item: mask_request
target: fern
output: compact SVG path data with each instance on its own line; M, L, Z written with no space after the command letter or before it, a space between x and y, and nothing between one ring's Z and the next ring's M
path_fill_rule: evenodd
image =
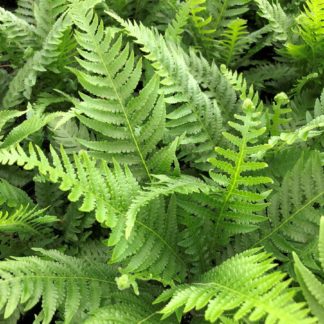
M313 247L317 232L321 214L321 209L315 206L316 202L321 205L323 201L324 190L323 183L323 175L320 157L318 153L314 152L306 159L302 155L291 171L288 171L283 180L280 188L271 197L267 213L269 217L269 222L263 228L261 232L260 239L253 245L256 246L263 244L271 251L275 254L277 258L283 261L289 261L289 256L285 255L294 251L310 266L316 268L316 262L314 262Z
M129 34L136 38L136 41L142 45L142 51L149 54L148 58L153 64L162 80L161 83L169 87L165 90L170 94L175 94L166 101L170 102L179 102L179 99L186 102L185 108L173 113L173 119L178 119L177 124L182 126L182 133L184 128L184 123L186 123L186 130L189 136L183 143L191 144L189 150L184 154L191 154L187 157L192 161L196 160L195 152L199 153L199 160L206 160L218 138L218 134L221 128L221 117L218 105L216 101L210 99L201 89L199 84L190 71L185 63L185 57L182 53L181 49L172 44L167 42L155 31L134 23L123 21L113 13L109 13L122 24Z
M87 14L87 7L82 10L78 5L71 12L73 19L81 31L76 34L77 40L81 47L79 51L82 57L78 61L85 71L73 69L79 81L87 91L93 94L95 98L90 97L83 92L82 101L76 105L76 113L80 114L79 119L86 126L93 129L106 138L100 141L93 142L80 139L81 144L95 151L104 152L100 156L110 160L114 158L118 161L132 165L140 165L147 177L151 178L150 169L146 161L149 153L153 152L155 147L162 138L164 132L165 110L163 97L158 95L159 80L154 76L137 97L131 97L141 77L141 61L134 63L134 55L127 46L121 49L122 39L112 42L113 35L104 32L102 24L91 11ZM88 52L89 41L96 51Z
M265 128L260 128L260 121L258 121L260 114L256 109L251 100L246 99L243 104L243 109L244 115L235 115L235 118L242 123L229 122L230 127L238 132L239 136L224 131L223 136L237 149L224 149L218 146L215 150L217 154L222 158L213 158L209 159L212 165L216 168L216 172L210 172L211 178L225 188L219 198L219 210L215 226L216 234L220 229L230 234L234 234L238 231L250 231L256 229L254 224L263 220L263 216L254 214L262 209L267 205L262 202L267 196L268 192L259 193L247 188L272 182L271 178L260 176L255 176L250 173L267 168L267 163L254 161L250 158L257 152L265 151L270 148L267 144L255 145L258 137L265 133Z
M281 42L285 42L291 38L291 32L290 30L293 24L291 19L285 12L278 1L256 0L256 2L259 8L259 15L267 20L272 28L274 35L274 39Z
M44 41L43 48L40 50L35 52L33 56L29 58L21 69L17 73L10 83L9 88L3 99L3 106L8 109L20 104L25 98L29 99L31 96L32 89L35 84L37 76L41 71L44 71L45 67L50 65L61 55L57 50L65 33L71 25L71 21L65 16L63 16L56 21L51 30L46 37Z
M1 305L4 309L3 313L5 319L10 317L18 305L22 305L24 311L26 311L34 306L41 300L42 310L39 316L42 323L50 323L53 317L58 309L62 310L66 322L70 323L79 312L83 312L99 308L103 300L116 285L113 278L114 278L115 271L104 264L90 262L84 259L73 258L54 250L46 251L38 248L41 257L31 257L17 258L13 260L2 261L0 266L1 278L0 284L1 294Z
M213 17L213 26L219 36L223 32L223 28L230 24L234 20L242 15L248 11L248 6L251 1L249 0L221 0L216 2L212 1L207 1L207 7L211 13Z
M0 212L0 232L10 233L13 232L17 232L22 234L26 234L41 235L42 228L46 227L47 225L58 220L55 216L43 216L44 210L37 210L37 208L31 208L27 206L18 208L14 213L4 212Z
M319 318L319 323L321 323L323 319L324 311L324 301L323 303L324 288L323 283L317 279L315 275L309 270L303 264L296 253L294 253L295 270L299 283L300 283L305 297L308 302L313 313L315 315ZM321 275L323 275L324 267L324 219L322 216L320 223L320 229L318 246L321 265Z
M261 252L257 249L249 250L230 259L219 266L200 276L196 280L198 281L185 285L181 285L162 293L155 302L158 303L171 299L161 312L166 317L178 310L183 308L183 312L188 312L193 309L200 310L207 306L205 313L205 319L210 322L215 322L224 314L229 311L233 312L233 318L237 321L245 319L253 321L265 320L274 322L285 323L311 323L315 320L306 317L308 312L302 303L297 303L293 301L293 296L296 292L294 288L286 289L290 282L289 280L284 280L285 275L277 271L273 272L268 272L275 266L271 257L266 252Z

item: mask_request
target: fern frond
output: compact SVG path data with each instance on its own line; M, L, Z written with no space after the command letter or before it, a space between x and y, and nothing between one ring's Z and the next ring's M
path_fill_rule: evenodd
M140 298L130 294L122 293L124 294L114 294L114 298L116 302L111 301L113 305L108 305L100 308L95 311L85 319L84 324L95 324L118 323L116 322L125 323L139 323L156 324L157 322L173 324L177 323L176 318L170 318L164 321L161 321L157 306L152 306L152 297L148 294L141 293Z
M79 259L65 255L57 251L53 250L46 251L41 249L34 249L42 255L40 256L14 258L14 260L1 261L0 268L0 285L1 297L0 301L1 309L3 308L4 318L9 318L20 304L25 312L32 308L41 300L42 312L41 311L42 323L49 324L57 310L60 309L64 315L64 322L71 323L75 315L81 312L90 311L94 311L101 306L103 300L116 286L114 280L115 270L103 263L90 262L84 259Z
M166 37L171 39L176 42L180 42L183 34L185 30L185 27L188 23L188 21L190 17L190 12L189 1L182 3L177 10L176 16L175 17L169 24L165 32Z
M44 41L42 49L35 52L33 56L29 58L21 69L19 69L17 73L11 81L9 85L9 88L3 99L3 106L7 109L19 105L25 98L29 99L33 88L36 82L36 79L40 72L46 71L46 68L55 62L61 54L58 50L66 32L70 27L72 23L68 16L61 16L52 27L45 40Z
M16 56L20 53L21 57L24 51L30 46L34 45L34 41L36 41L36 28L23 19L17 16L9 11L4 9L0 7L0 36L4 38L5 44L0 44L0 50L2 54L9 51L8 55L9 54L15 53ZM9 58L14 59L14 56Z
M20 234L27 234L38 235L42 234L42 230L49 225L59 220L54 216L44 215L44 210L39 210L37 207L31 208L28 206L21 206L20 208L16 209L13 213L9 212L0 212L0 232L7 233L12 233L16 232Z
M161 311L165 318L178 310L183 309L183 313L194 309L201 310L207 306L205 313L205 319L210 322L215 322L224 314L228 311L234 312L233 319L238 321L245 319L252 321L270 321L274 323L314 323L315 319L307 317L308 312L303 303L298 303L293 300L296 290L288 287L290 280L284 280L285 274L278 271L270 272L275 266L270 255L257 249L252 249L239 254L223 263L219 266L196 278L195 282L173 288L161 294L155 302L158 303L171 299Z
M304 266L297 254L293 252L293 254L295 265L295 270L298 281L300 284L304 295L306 299L313 314L317 316L319 320L319 324L323 322L324 314L324 298L323 300L324 292L324 284L308 269ZM324 273L324 217L321 217L320 224L320 229L318 245L319 252L319 256L321 264L322 270L321 272L322 278Z
M227 26L231 21L238 18L249 10L249 4L252 0L221 0L219 1L208 1L207 4L208 11L212 14L213 18L213 28L215 28L218 36L223 32L223 28Z
M269 192L260 193L248 188L272 182L272 179L262 176L257 176L253 175L254 172L266 168L267 164L263 162L255 161L251 158L254 154L266 151L270 146L266 144L260 145L255 145L258 137L266 131L265 127L260 128L260 118L261 112L257 112L255 107L249 98L244 100L243 107L244 115L235 115L235 118L241 123L233 122L229 122L229 126L237 132L238 136L225 131L223 135L227 141L235 147L235 149L224 149L218 146L215 150L218 156L223 158L213 158L209 159L212 165L216 168L216 172L213 171L209 173L214 181L225 188L220 197L220 205L215 227L215 232L218 233L221 225L222 231L227 231L231 234L235 234L236 230L246 231L251 231L257 228L254 224L264 220L262 216L255 213L265 208L266 204L262 202L267 196ZM237 230L235 224L241 224Z
M15 15L16 15L20 18L24 19L25 21L31 25L36 25L34 14L34 5L35 1L33 0L18 0L17 3L17 8L15 11Z
M239 92L239 97L240 95L241 100L250 99L253 103L256 108L257 111L262 111L263 109L263 103L259 96L258 92L255 91L253 85L249 86L242 73L239 74L237 71L233 72L227 69L225 65L221 65L220 69L222 73L224 76L233 87L235 90Z
M157 175L153 177L155 177L158 181L152 183L152 185L139 192L135 199L134 199L127 212L126 217L126 238L128 238L132 230L135 223L136 217L140 210L151 202L160 197L165 196L169 196L175 193L183 194L188 195L194 193L202 192L207 193L213 189L202 181L196 178L189 176L183 176L172 178L170 178L164 175Z
M258 14L267 20L272 28L272 30L274 33L274 39L281 42L284 42L290 39L291 35L291 29L293 22L290 16L288 16L282 8L280 4L277 0L272 1L266 0L254 0L257 4L259 9Z
M292 170L287 172L283 180L281 185L271 197L270 201L270 205L267 210L269 221L263 226L260 235L260 239L253 245L256 246L262 244L278 258L288 262L286 255L294 251L299 255L303 261L308 260L307 265L312 267L316 266L314 261L314 241L318 232L318 227L321 214L321 206L323 202L324 194L324 176L321 163L320 154L315 151L307 157L301 156ZM315 205L316 203L320 205L316 209Z
M184 129L187 133L187 139L182 141L182 144L188 144L188 150L184 153L192 162L205 161L209 156L218 139L222 121L219 107L216 101L209 98L206 93L202 91L201 87L190 70L186 63L186 55L180 47L166 40L154 30L138 24L124 21L114 13L108 12L113 18L120 22L127 32L136 39L136 42L142 45L142 51L147 54L147 58L151 61L158 74L162 79L161 83L167 87L164 91L166 95L173 94L165 100L171 103L180 102L185 103L183 107L177 111L172 112L168 117L174 119L174 123L181 127L178 128L179 132L176 136L181 136Z
M142 61L134 62L134 53L129 50L129 44L122 48L122 37L113 42L113 35L108 31L104 31L103 25L93 11L88 12L88 8L80 5L75 6L71 13L74 21L80 30L76 32L76 38L80 47L79 52L82 58L77 59L83 70L73 69L83 87L95 97L93 97L81 92L82 101L76 104L76 112L80 114L77 118L86 126L103 135L103 140L92 142L79 139L80 143L91 150L101 152L99 156L109 160L115 159L120 162L139 166L147 177L152 178L147 163L148 155L156 149L156 145L160 142L164 134L165 108L163 97L158 95L159 81L155 75L136 98L133 93L138 84L141 77ZM89 44L91 44L91 52L89 52Z
M230 66L237 57L241 55L247 46L248 45L245 38L248 33L247 30L247 24L246 26L247 21L243 19L235 19L230 22L226 27L224 32L221 36L222 38L218 45L220 48L223 61L226 66Z
M81 211L88 212L96 210L96 217L98 221L112 227L117 221L115 212L124 207L126 202L132 200L134 193L138 191L139 187L134 177L127 168L123 172L117 163L113 174L103 161L98 166L96 160L92 159L84 152L79 155L73 155L73 163L68 157L65 151L61 148L61 159L53 148L50 149L53 162L50 163L43 152L38 146L33 146L30 142L29 147L29 155L25 153L23 149L19 145L5 149L0 149L0 160L2 164L16 164L22 166L26 169L37 169L41 175L47 176L50 181L55 183L59 183L61 191L71 191L68 197L71 202L79 201L83 197L83 202L80 208ZM124 192L124 195L116 196L118 191ZM117 199L108 200L111 195Z
M200 39L198 43L198 47L206 47L210 46L214 41L212 37L216 30L212 28L212 16L205 17L205 13L207 12L206 7L206 0L186 0L187 5L188 4L190 13L195 31L197 35Z
M171 284L175 281L180 282L184 279L187 270L187 266L181 255L178 245L178 225L176 201L175 197L171 197L169 204L166 199L158 198L153 201L144 208L141 209L141 212L136 219L136 222L128 238L125 238L125 226L124 221L120 222L115 229L108 240L108 245L115 245L110 263L120 263L125 266L122 268L121 273L127 276L133 277L132 280L139 279L149 280L152 279L157 280L167 285Z

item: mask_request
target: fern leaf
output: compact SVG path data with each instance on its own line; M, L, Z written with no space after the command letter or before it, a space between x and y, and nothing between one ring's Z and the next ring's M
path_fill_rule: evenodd
M276 40L284 42L290 39L290 35L291 33L290 29L292 26L292 20L285 12L278 1L256 0L256 2L259 8L258 12L260 16L264 18L268 21L274 32L275 38Z
M172 43L165 40L158 34L156 30L148 28L138 24L124 21L114 13L109 12L107 13L120 22L127 32L136 39L136 42L142 45L142 51L147 54L147 58L151 61L158 74L162 79L161 83L167 87L165 92L174 94L169 101L182 102L186 101L185 108L180 109L178 116L174 116L175 119L180 119L177 123L182 126L177 136L181 136L185 128L189 138L181 143L190 144L188 148L188 159L199 162L206 161L217 141L221 127L222 120L219 107L216 101L209 98L202 90L199 84L189 69L186 63L186 56L181 48Z
M12 260L2 261L0 267L0 277L1 305L4 309L4 317L9 318L18 305L22 305L24 311L31 309L42 299L43 318L42 323L46 324L50 323L57 309L64 309L66 323L70 323L77 312L94 311L99 308L102 301L116 286L114 280L115 270L102 263L90 262L83 259L79 259L65 255L57 251L53 250L46 251L41 249L34 249L41 254L41 258L36 256L15 258Z
M177 177L173 179L168 177L164 175L155 176L158 180L157 182L153 182L151 186L142 191L138 193L137 197L134 199L127 212L126 217L126 238L129 238L131 232L134 226L137 215L142 208L159 197L164 196L168 196L175 193L185 194L187 195L193 193L201 192L208 193L211 189L208 185L196 178L189 176L183 176Z
M324 298L323 300L324 292L324 286L322 282L316 278L316 277L310 270L306 268L300 260L297 254L293 253L294 260L295 264L295 270L297 278L302 288L305 297L314 315L318 316L319 323L323 323L324 309ZM320 229L318 246L320 258L322 269L322 274L324 271L324 218L321 216L320 225Z
M44 215L44 210L39 210L37 207L31 208L28 206L22 206L12 213L6 212L0 212L0 232L9 233L16 232L20 234L27 234L38 235L42 234L42 229L52 223L58 221L57 217L54 216Z
M74 21L80 30L76 32L76 37L80 47L79 51L82 57L78 61L83 70L72 70L77 76L79 81L86 90L95 96L93 98L81 92L82 101L76 105L76 110L80 114L79 119L84 125L105 136L103 140L94 142L80 140L81 144L94 151L104 152L98 155L109 160L115 159L120 162L120 158L129 165L137 165L143 170L146 177L151 178L149 167L146 162L149 154L154 151L164 134L165 108L163 97L158 95L159 81L157 77L152 78L137 97L131 97L141 78L142 62L134 62L134 53L129 50L129 44L122 48L122 37L113 42L113 35L104 31L103 23L98 21L98 17L91 11L87 13L88 7L80 8L79 4L71 12ZM89 53L89 41L93 50Z
M159 296L155 303L159 303L171 299L161 311L165 318L182 307L184 308L183 312L188 312L194 309L200 310L207 307L205 314L205 319L210 322L216 322L225 312L230 311L234 313L233 319L238 321L245 319L252 321L268 321L280 323L314 323L315 319L307 317L308 310L304 308L304 304L295 302L293 299L296 289L286 287L290 284L290 280L284 280L285 275L279 271L269 272L275 265L270 255L257 249L253 249L237 255L223 263L219 266L198 277L195 282L179 286L166 291Z
M214 150L223 159L217 158L208 159L219 172L211 172L210 174L213 180L225 187L220 199L220 207L217 217L215 229L216 233L221 225L223 230L235 233L235 226L231 229L231 224L223 224L224 221L230 220L236 223L244 224L247 228L251 226L250 230L256 229L254 223L259 223L262 219L261 215L254 214L267 206L262 201L266 198L269 193L258 193L247 188L273 182L270 178L266 177L251 175L256 171L264 169L268 164L251 160L251 156L256 152L266 151L269 146L265 145L255 145L257 138L265 132L265 127L261 128L259 118L261 113L257 112L251 100L246 99L243 104L243 111L245 115L235 115L235 118L242 123L229 122L230 127L234 129L239 135L239 136L226 132L223 133L224 137L237 149L235 150L218 147Z
M304 262L308 260L307 265L314 267L314 252L313 247L317 232L321 214L321 210L314 208L314 203L322 204L324 193L324 180L321 163L320 156L317 152L313 152L307 159L302 155L291 171L288 171L283 180L280 188L271 196L270 205L267 210L269 221L262 229L260 239L253 245L256 246L263 244L280 259L287 261L282 255L295 251L301 257Z
M72 21L66 16L61 16L55 23L44 41L42 49L35 52L33 56L29 58L21 69L19 69L17 73L11 81L9 85L9 88L3 99L3 106L7 109L19 105L25 98L29 99L33 88L36 82L36 79L40 72L46 71L45 68L52 64L61 54L58 49L64 36L64 33L70 28Z

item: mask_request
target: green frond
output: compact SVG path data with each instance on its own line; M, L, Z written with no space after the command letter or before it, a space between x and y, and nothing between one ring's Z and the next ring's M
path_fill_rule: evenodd
M61 158L53 148L50 149L53 163L50 163L43 152L38 146L33 146L30 142L28 155L19 145L5 149L0 149L0 164L16 164L23 167L28 170L33 169L37 169L41 175L45 176L52 182L60 184L60 190L65 191L70 191L68 197L70 201L75 202L82 199L81 211L88 212L96 210L96 217L99 222L111 227L115 226L117 219L116 211L120 210L132 200L134 194L139 190L139 186L130 171L126 168L125 173L117 163L113 173L104 162L98 163L84 152L78 155L73 155L73 159L70 160L65 151L61 148ZM110 200L109 197L116 198Z
M223 33L224 28L230 24L232 20L234 20L240 17L249 10L249 4L252 0L221 0L217 1L207 0L207 10L211 13L213 17L213 21L212 25L215 29L218 36Z
M27 205L16 209L13 213L5 211L0 211L0 232L5 233L15 233L24 234L41 235L43 229L49 225L59 220L54 216L44 215L45 210L39 210L37 207L31 208Z
M89 317L85 319L84 324L91 324L122 323L135 323L156 324L157 322L173 324L177 323L174 317L162 322L160 318L161 316L158 312L158 306L152 306L152 296L141 293L140 298L130 294L123 293L122 295L115 294L116 297L114 297L117 302L112 305L108 305L100 308L93 312Z
M50 250L36 249L42 256L23 257L15 258L11 260L1 261L0 268L0 286L1 296L0 303L5 319L10 317L17 307L21 305L23 311L31 310L41 299L41 304L42 310L39 316L42 318L41 323L50 323L58 309L63 314L65 323L71 323L76 315L81 312L85 312L94 311L100 307L104 299L109 296L109 292L115 289L116 285L114 280L115 270L103 263L90 262L85 259L71 257L54 250Z
M316 151L307 156L301 156L292 170L287 172L280 186L270 198L270 204L267 209L267 213L269 220L262 228L259 239L253 246L265 245L278 259L285 261L289 261L288 253L296 252L305 263L309 266L317 268L315 260L314 243L317 239L318 228L321 214L322 213L321 206L323 202L324 194L324 176L321 163L320 154ZM316 208L315 204L320 204Z
M324 298L323 300L324 292L324 285L310 270L305 267L296 253L293 253L294 260L295 264L295 270L298 282L301 286L304 295L306 299L313 314L317 316L319 320L319 323L323 323L324 313ZM323 278L324 271L324 217L321 217L320 224L320 230L318 243L319 255L322 269L321 274Z
M221 65L220 69L223 75L238 93L242 101L246 99L250 99L253 103L256 108L257 111L262 111L263 109L263 103L259 96L258 92L255 91L253 85L249 86L242 73L239 74L237 71L233 72L227 69L225 65Z
M242 54L246 48L248 44L245 38L248 33L247 28L247 24L246 26L247 21L243 19L235 19L230 22L226 27L222 35L221 36L222 38L218 45L221 50L221 54L223 61L226 66L230 66L236 58Z
M257 4L259 9L258 14L262 17L266 19L269 23L274 34L274 40L276 41L285 42L290 39L291 35L291 29L293 22L290 16L285 13L280 4L277 0L254 0Z
M41 40L45 40L52 27L61 14L63 14L68 8L68 2L70 1L64 0L53 0L49 1L43 0L34 1L34 6L33 6L36 28L36 33Z
M43 116L39 116L35 115L13 128L5 138L3 142L4 143L0 143L0 148L7 148L11 146L21 142L29 136L35 133L40 130L46 125L50 122L61 117L61 118L66 114L58 112L59 113L53 113L47 114Z
M166 37L171 39L176 42L180 42L184 32L187 24L190 17L190 9L189 4L191 3L187 1L187 2L182 3L177 10L176 16L175 17L169 24L165 32Z
M169 196L175 193L183 194L188 195L194 193L203 192L206 194L213 189L202 181L198 179L191 176L183 176L172 178L170 178L164 175L155 175L154 177L159 181L154 182L148 187L138 193L136 197L133 201L128 210L126 216L126 238L129 238L131 232L134 226L136 219L137 215L142 208L147 205L151 202L160 197L165 196Z
M269 139L269 143L273 146L277 146L280 148L297 143L305 142L313 138L319 137L320 138L323 133L324 123L324 115L319 115L319 116L310 121L305 125L299 128L298 128L291 132L283 132L278 136L274 136Z
M15 15L16 15L20 18L24 19L25 21L31 25L35 25L36 24L34 14L34 5L35 1L33 0L18 0L17 3L17 8L15 11Z
M120 222L108 239L108 245L115 246L110 262L124 265L121 271L122 274L138 279L147 280L157 280L166 285L172 284L175 281L179 282L183 280L186 274L187 266L181 255L178 245L179 240L178 235L179 230L178 225L176 199L172 196L168 204L167 199L158 198L151 202L146 207L141 209L141 213L137 217L133 228L127 240L125 237L125 222Z
M195 36L200 38L198 44L194 44L200 47L206 47L211 46L214 41L212 37L216 30L212 27L212 16L206 16L206 12L208 14L206 6L206 0L185 0L188 5L190 14L192 20L196 35Z
M121 37L114 41L114 36L109 30L105 30L102 23L92 11L88 12L88 8L81 5L76 5L70 13L72 18L79 29L76 33L76 38L80 47L79 51L81 58L76 59L83 70L72 69L84 89L94 96L90 96L85 93L80 93L82 101L76 103L76 112L81 123L101 135L102 140L93 141L79 140L82 145L93 151L95 156L110 160L115 159L120 162L130 165L137 165L147 177L152 178L147 161L149 154L155 151L157 145L163 137L165 126L165 106L163 96L158 95L159 87L159 80L155 75L139 93L135 98L133 94L141 78L142 68L141 60L135 63L133 51L129 50L129 45L123 46ZM89 52L89 44L91 44L91 52Z
M257 112L251 100L246 99L243 104L243 109L244 115L234 115L239 122L229 122L229 126L239 135L234 135L228 132L223 132L224 138L234 147L226 149L220 147L216 147L215 152L220 157L208 159L217 172L211 170L210 175L214 181L224 187L219 198L220 205L217 217L215 228L216 234L221 229L231 235L235 234L237 229L243 231L252 231L256 229L256 224L264 220L264 217L257 213L267 206L263 201L270 192L263 192L255 191L252 187L263 185L268 183L272 183L272 179L262 176L254 175L254 173L267 167L266 163L252 160L253 154L263 152L271 147L268 145L257 145L257 139L266 131L265 127L260 128L261 123L260 118L261 112ZM239 223L241 226L234 226Z
M33 45L33 43L36 39L36 28L23 19L17 16L11 12L0 7L0 37L4 39L5 43L0 45L1 54L5 53L10 56L10 60L15 58L11 56L14 54L22 57L25 50L29 47ZM3 59L1 56L1 62Z
M181 136L186 131L186 137L182 142L183 149L187 143L187 148L184 153L188 160L199 163L203 167L207 158L211 155L212 149L218 141L222 120L219 106L215 100L210 99L208 95L202 90L200 85L186 63L186 55L180 47L173 43L166 40L153 29L149 29L141 24L133 23L129 21L124 21L113 13L107 12L114 18L119 21L129 34L136 39L136 42L142 45L142 51L147 54L147 58L151 61L153 66L158 74L162 79L161 83L167 87L163 89L167 103L183 103L182 107L168 115L168 119L175 119L171 122L177 127L177 133L172 132L172 136Z
M264 252L259 252L259 249L252 249L239 254L223 263L219 266L197 277L195 281L189 284L180 285L170 289L162 293L154 303L159 303L171 299L161 311L165 318L178 310L183 309L185 313L194 309L199 310L208 307L205 311L205 319L210 322L214 323L224 314L230 310L233 314L233 319L237 321L245 319L251 321L264 321L274 323L314 323L315 319L307 317L308 310L304 308L304 304L295 302L293 298L297 290L288 287L291 280L285 280L285 274L278 271L271 271L275 266L270 255Z
M36 82L37 76L42 72L43 72L60 57L61 53L58 49L60 46L66 32L70 27L72 23L68 16L61 16L54 24L43 42L42 48L34 53L18 71L9 84L9 88L4 97L2 103L4 108L8 109L16 106L23 102L25 98L28 99L31 97L32 90Z
M286 126L289 122L291 118L287 118L286 114L291 113L292 110L288 107L284 107L289 104L289 100L287 95L284 92L277 94L274 99L274 104L273 102L272 109L273 113L267 113L267 127L269 131L272 136L277 136L281 134L282 132L282 128Z

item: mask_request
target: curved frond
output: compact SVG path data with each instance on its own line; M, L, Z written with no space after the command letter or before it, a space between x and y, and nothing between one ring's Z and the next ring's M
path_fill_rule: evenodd
M166 291L159 296L155 303L159 303L171 299L161 312L165 317L170 315L174 312L183 309L183 312L188 312L194 309L200 310L206 307L205 314L205 319L210 322L214 323L224 314L229 311L233 312L233 319L238 321L245 319L252 321L264 321L275 323L314 323L315 319L311 318L307 318L308 310L304 308L304 304L295 302L293 298L297 290L288 287L291 280L285 280L285 274L278 271L269 272L275 265L270 255L257 249L253 249L237 255L223 263L219 266L196 278L195 282L188 284L179 286Z

